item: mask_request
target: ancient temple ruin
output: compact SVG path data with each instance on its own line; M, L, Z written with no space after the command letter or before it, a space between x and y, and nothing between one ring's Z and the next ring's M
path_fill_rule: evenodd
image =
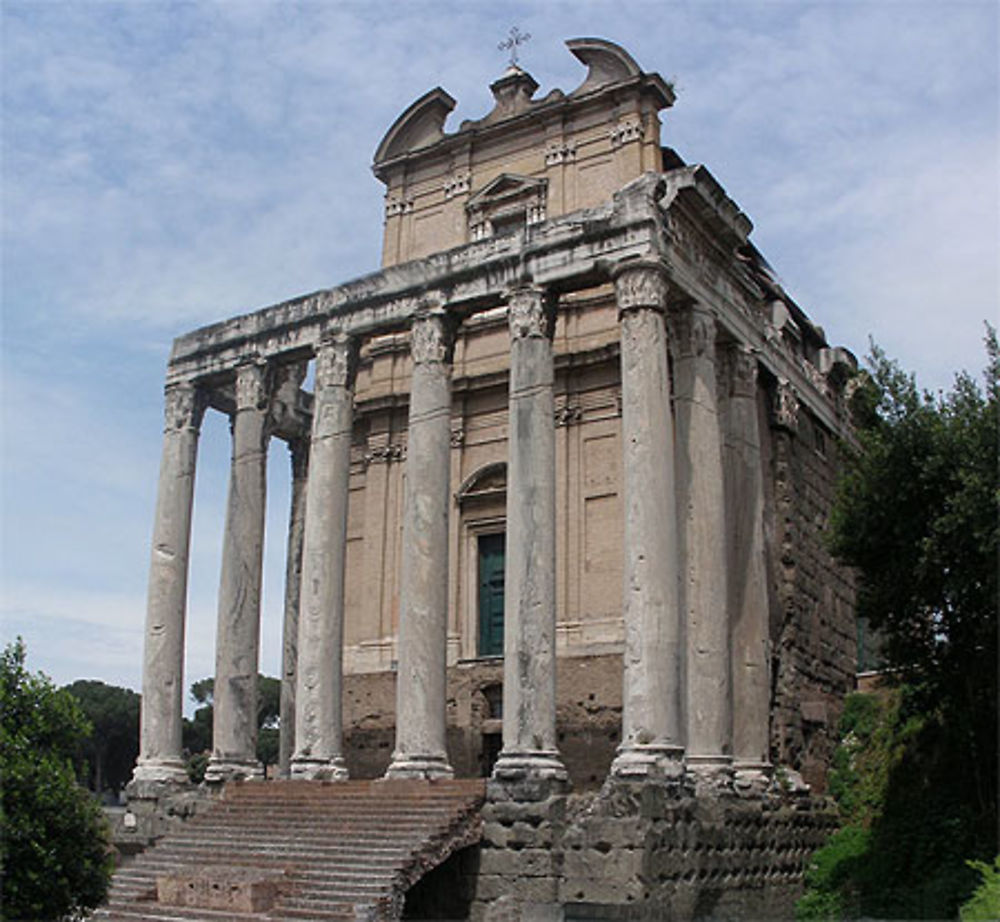
M843 390L855 367L783 289L750 239L751 223L704 166L688 164L661 140L660 114L675 102L672 87L611 42L587 38L566 42L588 73L577 89L536 98L537 82L515 65L491 85L496 105L484 118L444 129L455 101L439 87L418 98L393 124L375 151L374 173L386 187L383 268L369 275L183 335L175 341L167 373L165 434L154 532L144 662L141 749L132 787L137 796L186 780L181 740L186 582L198 432L204 412L224 412L231 420L233 449L220 585L210 783L260 777L255 736L267 440L288 443L293 483L288 549L281 732L283 772L293 779L490 777L478 906L525 898L524 876L539 881L532 904L670 902L609 859L602 871L569 868L589 840L558 807L570 781L577 791L605 787L588 816L640 814L665 837L699 823L750 830L722 888L794 888L808 849L795 829L822 830L799 778L822 791L841 697L851 686L855 666L852 582L829 556L821 538L832 495L838 440L849 436ZM537 811L540 840L515 847L537 851L545 873L522 870L509 846L522 808ZM603 855L642 854L647 876L656 848L611 839ZM782 841L769 858L751 852L762 828ZM787 817L768 799L796 794L805 799ZM704 800L717 819L693 819L683 811ZM580 881L618 876L597 895ZM701 887L698 866L678 884ZM315 387L303 390L313 361Z

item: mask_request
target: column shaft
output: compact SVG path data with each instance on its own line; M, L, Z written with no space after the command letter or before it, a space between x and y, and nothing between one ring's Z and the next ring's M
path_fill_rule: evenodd
M204 403L194 385L173 385L166 390L164 435L151 556L144 649L140 752L134 775L137 781L187 781L182 751L182 727L184 628L187 593L188 564L198 438Z
M206 773L206 781L221 781L241 777L259 777L263 771L256 757L257 729L257 687L263 542L265 517L267 428L268 416L265 368L247 363L236 370L236 408L232 425L233 451L222 556L216 648L216 668L213 691L213 751Z
M675 366L677 431L678 502L682 523L682 552L683 566L682 599L686 615L686 701L687 715L686 756L689 767L712 771L730 766L732 733L724 480L718 415L715 352L715 322L710 313L695 304L678 309L676 315L677 345Z
M666 330L664 320L668 291L667 276L659 263L626 264L616 275L615 286L621 321L622 418L624 518L624 580L623 613L625 632L622 742L611 772L622 777L680 773L684 729L681 713L682 629L678 596L678 546L675 496L674 441Z
M415 318L411 333L412 374L408 422L398 649L396 747L386 777L452 777L446 750L446 683L448 591L448 528L451 430L450 425L451 392L450 369L451 334L449 320L443 312L435 312Z
M296 748L291 767L293 777L344 780L348 775L342 752L342 672L346 549L356 341L340 336L324 340L317 353L315 396L306 498L298 644L299 655L296 694Z
M509 322L511 341L509 400L504 629L503 748L493 771L498 780L533 778L566 779L566 772L557 751L555 650L556 612L554 375L552 349L555 305L542 289L524 286L509 295Z
M735 345L726 351L727 388L725 470L728 537L730 611L732 615L733 755L737 776L766 776L770 769L769 750L769 614L763 524L764 504L757 394L757 358L751 349Z
M282 678L280 704L279 777L286 778L290 776L291 759L295 749L295 699L297 675L299 615L304 536L306 485L308 466L309 442L305 438L289 443L292 474L291 497L286 563L286 573L282 655Z

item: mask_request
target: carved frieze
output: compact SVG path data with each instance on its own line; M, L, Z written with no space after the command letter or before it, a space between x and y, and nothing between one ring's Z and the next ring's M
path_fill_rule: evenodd
M789 381L783 378L779 378L774 392L773 403L773 423L776 427L786 429L793 432L798 428L800 404L798 395Z
M630 118L622 121L618 123L609 130L609 136L611 141L612 147L616 148L632 142L641 140L644 133L644 127L642 121L636 118Z
M357 363L358 345L356 338L341 335L326 337L319 345L316 356L316 391L331 387L342 387L349 388L353 386Z
M556 428L565 427L578 422L582 419L583 413L582 408L578 405L567 403L566 404L556 407L554 415Z
M414 198L411 196L387 196L385 203L385 214L386 218L409 213L414 210Z
M207 403L204 393L195 384L183 383L168 386L165 390L165 430L178 430L188 428L199 429Z
M522 286L508 292L508 322L512 340L536 337L552 337L554 329L554 298L541 288L533 286Z
M467 172L461 171L453 174L445 179L443 184L443 188L445 199L450 199L456 196L469 193L471 180L470 176Z
M668 277L663 266L658 263L648 262L625 263L617 271L614 280L616 299L619 312L640 308L654 309L662 312L665 308L669 291Z
M569 141L563 141L550 144L546 149L545 154L545 162L546 166L551 166L574 161L576 158L576 146L575 142Z
M392 461L397 461L405 458L405 450L404 446L398 444L370 445L363 458L363 462L367 466L374 463L388 463Z

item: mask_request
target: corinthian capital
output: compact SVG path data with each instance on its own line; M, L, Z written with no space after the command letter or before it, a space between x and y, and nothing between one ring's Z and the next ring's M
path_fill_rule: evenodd
M641 308L652 309L663 312L666 307L669 290L669 280L665 267L657 261L640 260L621 264L614 273L614 282L617 305L620 312Z
M263 364L251 361L238 366L236 371L235 394L237 411L252 409L263 409L267 406L268 396L266 368Z
M355 338L340 334L326 336L319 344L316 354L316 390L332 387L341 387L350 388L353 384L356 369L358 346Z
M454 337L453 323L443 310L434 310L415 315L411 328L410 349L412 359L415 365L434 363L450 362Z
M206 405L205 396L198 387L191 383L170 384L165 391L165 430L179 430L187 428L199 429Z
M552 337L555 323L555 299L543 288L531 285L526 285L509 290L507 295L508 307L508 320L511 339Z
M751 398L755 396L757 383L758 364L756 352L751 348L743 344L734 343L725 350L724 370L727 394L733 397Z
M696 305L687 305L672 313L671 324L676 351L679 356L690 357L706 357L714 360L714 346L716 331L715 320L710 312Z

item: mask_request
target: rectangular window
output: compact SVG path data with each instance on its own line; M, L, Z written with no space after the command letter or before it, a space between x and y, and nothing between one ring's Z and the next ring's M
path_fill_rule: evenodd
M478 571L479 579L478 600L479 622L478 656L503 656L504 581L504 554L505 534L498 533L478 536Z

